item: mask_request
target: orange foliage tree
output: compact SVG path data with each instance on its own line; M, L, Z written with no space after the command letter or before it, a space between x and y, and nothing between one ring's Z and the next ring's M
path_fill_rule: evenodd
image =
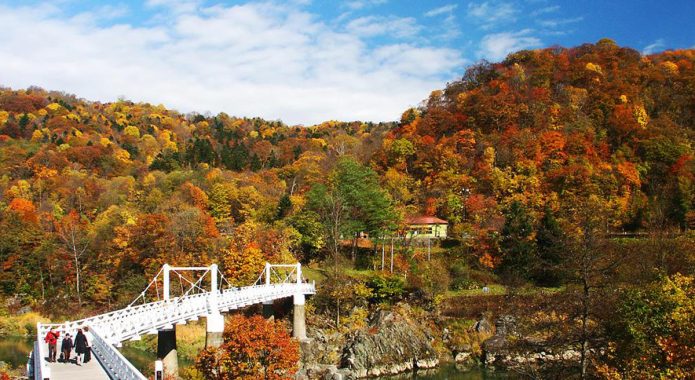
M292 379L296 371L299 358L299 351L298 342L290 337L284 326L279 322L267 320L260 316L246 317L242 315L234 315L227 320L223 337L224 343L218 348L207 348L201 352L196 361L196 366L203 374L206 379L219 380L235 379L246 380L275 380Z
M10 210L11 210L18 214L24 222L28 222L37 223L38 219L36 212L36 208L33 203L29 200L21 198L15 198L10 202L9 206Z

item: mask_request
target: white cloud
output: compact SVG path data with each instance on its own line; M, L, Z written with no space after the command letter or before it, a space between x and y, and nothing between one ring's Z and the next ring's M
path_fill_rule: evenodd
M661 50L665 47L665 41L662 39L657 39L657 40L643 48L642 53L644 55L649 55L656 52L656 51Z
M457 4L449 4L436 8L432 9L424 13L424 17L431 17L444 16L442 22L438 23L439 34L434 37L436 38L446 40L450 40L460 36L461 32L458 24L456 20L456 16L454 12L458 6Z
M250 3L234 6L199 6L172 10L166 7L165 0L151 0L150 5L157 14L141 26L127 24L99 25L79 17L70 17L48 4L29 7L0 7L0 21L4 31L0 36L0 84L20 88L36 85L49 89L62 90L92 100L113 101L122 95L132 100L166 105L184 112L225 112L232 115L281 119L289 123L311 124L330 119L379 121L397 119L405 108L419 103L433 89L440 88L464 62L459 52L453 49L424 46L414 42L417 37L394 44L378 44L357 33L340 32L298 7L267 3ZM393 19L386 31L408 36L407 23Z
M468 3L468 16L474 20L477 23L482 25L483 29L488 29L503 23L515 22L516 18L517 10L512 3L504 2L490 2L486 1L481 3Z
M199 9L202 4L202 0L148 0L144 3L148 7L155 8L160 7L166 9L175 14L188 13L192 13Z
M538 24L544 27L551 28L555 28L569 24L571 24L583 21L584 18L580 16L580 17L569 18L559 19L554 19L542 20L538 21Z
M348 1L343 5L346 7L352 10L358 10L374 6L385 4L388 0L354 0L352 1Z
M539 47L541 43L540 39L530 35L533 31L529 29L525 29L517 32L506 32L490 34L483 37L478 54L480 57L492 60L500 60L506 57L506 55L514 51L531 48Z
M531 12L530 14L533 18L534 17L544 14L552 13L556 12L560 10L560 6L559 5L555 5L553 6L549 6L541 8Z
M427 17L432 17L444 14L450 14L456 9L458 5L456 4L450 4L435 8L428 11L423 15Z
M365 37L371 37L381 35L390 35L399 38L410 37L414 36L420 31L420 27L414 18L407 17L403 18L391 16L392 17L376 16L368 16L355 19L349 22L346 27L347 31L355 35Z

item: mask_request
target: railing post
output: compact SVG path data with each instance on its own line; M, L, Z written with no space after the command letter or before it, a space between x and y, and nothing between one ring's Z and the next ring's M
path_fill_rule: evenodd
M215 293L216 295L218 288L218 277L217 279L218 265L213 263L210 267L211 281L211 292Z
M210 267L211 282L210 297L210 303L211 313L218 312L218 279L217 274L218 268L217 264L212 264Z
M169 300L170 296L170 267L168 264L164 264L163 267L163 296L164 300Z

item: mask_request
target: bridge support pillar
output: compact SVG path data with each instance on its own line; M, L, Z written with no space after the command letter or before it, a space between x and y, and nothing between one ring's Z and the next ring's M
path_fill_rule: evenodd
M223 342L224 322L224 316L219 313L214 313L206 315L206 347L217 347L221 346Z
M174 326L170 329L158 330L157 351L157 358L161 360L164 368L164 378L178 378L178 364L176 338L176 327Z
M269 319L273 317L274 317L273 302L274 301L266 301L268 302L263 302L262 307L262 313L264 318Z
M301 293L298 293L293 296L294 303L293 316L293 337L294 337L300 340L307 338L306 334L305 311L305 295Z

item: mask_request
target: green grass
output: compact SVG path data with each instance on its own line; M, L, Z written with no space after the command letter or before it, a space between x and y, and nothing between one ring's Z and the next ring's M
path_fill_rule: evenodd
M320 283L327 278L327 274L325 269L317 269L311 268L307 266L302 266L302 276L310 281L315 281L318 283Z
M491 290L487 293L483 292L482 287L474 289L452 290L446 293L447 297L469 296L492 295L503 295L507 294L507 290L505 286L496 284L492 284L487 287Z
M446 293L446 297L475 296L483 296L487 295L490 296L505 295L511 292L504 286L499 284L491 284L487 286L490 289L488 293L483 292L482 287L474 289L455 290L451 290ZM522 288L516 289L515 293L521 295L546 294L553 294L564 290L564 287L549 288L532 286L528 286Z

